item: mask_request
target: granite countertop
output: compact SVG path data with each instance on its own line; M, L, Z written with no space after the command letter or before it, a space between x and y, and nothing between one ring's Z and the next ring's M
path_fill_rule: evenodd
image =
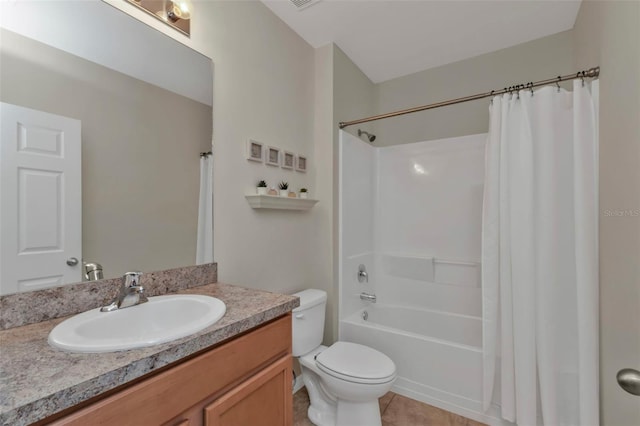
M285 314L300 304L297 297L256 290L220 283L215 283L178 291L185 294L200 294L214 296L224 301L227 307L225 316L215 324L194 335L152 347L127 351L93 354L69 353L50 347L47 341L48 333L65 318L56 319L0 331L0 425L25 425L42 419L156 370Z

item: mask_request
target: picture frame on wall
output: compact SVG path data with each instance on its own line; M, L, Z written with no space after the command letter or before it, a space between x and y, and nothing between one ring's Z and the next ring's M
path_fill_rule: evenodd
M273 166L280 166L280 149L278 148L269 146L266 150L265 163L265 164Z
M306 172L307 170L307 157L303 155L297 155L296 157L295 166L295 170L301 172Z
M246 152L247 160L263 163L264 159L264 145L257 141L252 139L248 139L246 147Z
M282 162L281 167L284 169L294 169L296 160L296 157L294 153L286 151L283 151Z

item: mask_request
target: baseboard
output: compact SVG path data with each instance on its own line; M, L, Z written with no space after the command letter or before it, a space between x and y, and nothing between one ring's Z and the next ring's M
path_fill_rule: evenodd
M295 379L295 381L293 387L293 395L305 386L301 376L299 374Z

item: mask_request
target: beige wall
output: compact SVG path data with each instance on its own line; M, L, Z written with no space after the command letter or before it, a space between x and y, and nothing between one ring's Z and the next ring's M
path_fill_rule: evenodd
M328 289L329 283L317 271L324 251L317 236L323 217L324 205L330 205L330 199L320 198L318 205L308 212L251 209L244 198L245 193L254 192L255 182L265 178L271 186L284 179L296 190L303 186L309 188L311 197L317 197L316 175L318 165L314 149L314 50L260 2L197 2L199 18L193 21L191 41L196 48L214 60L214 257L219 263L219 280L272 291L291 292L310 287ZM254 138L265 143L308 156L309 169L306 174L246 161L245 144L248 138Z
M83 259L103 264L105 277L116 277L129 270L150 271L195 264L195 256L199 185L199 152L209 150L211 137L211 107L93 63L0 28L2 41L0 63L0 101L78 119L82 122L82 193Z
M573 31L575 68L580 69L596 65L601 65L600 84L600 280L601 410L602 424L607 426L640 425L640 399L625 392L617 385L615 378L616 372L625 367L640 370L640 219L638 212L640 208L640 3L636 1L583 1ZM626 210L637 213L625 216L608 215L607 211L613 212Z
M314 89L315 94L314 119L314 156L316 160L316 181L317 197L324 201L316 206L313 213L316 217L316 232L314 238L316 242L316 255L317 261L314 274L325 283L328 296L324 338L325 343L332 343L335 339L334 330L337 326L337 312L338 306L337 293L332 285L334 281L333 270L337 265L333 258L333 226L336 222L333 216L335 202L333 196L334 192L333 167L335 152L332 135L333 129L333 86L334 82L333 63L333 45L328 45L315 50Z
M571 31L567 31L515 46L387 81L376 85L377 114L389 112L471 95L530 81L535 81L573 72ZM488 132L488 100L484 99L374 122L374 130L377 136L376 147Z

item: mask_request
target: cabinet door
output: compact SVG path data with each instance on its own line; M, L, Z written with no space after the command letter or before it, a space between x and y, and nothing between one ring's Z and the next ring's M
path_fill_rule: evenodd
M291 356L286 356L259 373L244 382L205 408L204 425L209 426L243 426L250 425L273 426L291 426L293 421L292 394L292 365Z

